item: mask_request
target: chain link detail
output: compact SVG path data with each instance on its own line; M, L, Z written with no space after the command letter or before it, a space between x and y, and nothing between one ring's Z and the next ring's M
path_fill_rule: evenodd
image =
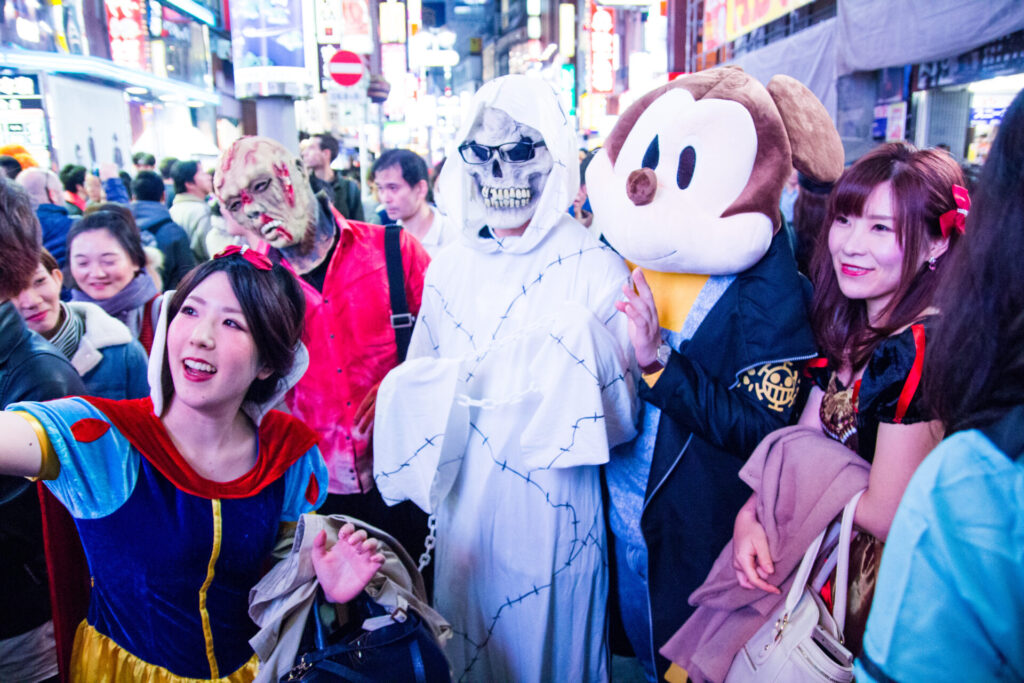
M432 557L432 552L435 546L436 540L437 519L436 514L430 514L427 521L428 527L428 533L424 541L425 550L420 556L418 562L418 569L421 573L429 564Z

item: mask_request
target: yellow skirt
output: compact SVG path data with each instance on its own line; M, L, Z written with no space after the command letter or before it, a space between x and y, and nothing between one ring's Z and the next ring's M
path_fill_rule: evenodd
M72 654L71 683L118 683L122 682L143 683L190 683L215 681L219 683L249 683L255 678L258 668L258 658L255 654L248 662L228 676L215 679L187 678L175 675L160 667L146 662L125 650L108 637L100 633L83 620L77 628Z

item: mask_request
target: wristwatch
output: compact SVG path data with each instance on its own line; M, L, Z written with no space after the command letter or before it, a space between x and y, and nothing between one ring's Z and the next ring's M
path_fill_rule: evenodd
M643 374L647 375L655 373L665 368L669 360L671 353L671 347L667 344L663 343L657 348L655 360L641 368Z

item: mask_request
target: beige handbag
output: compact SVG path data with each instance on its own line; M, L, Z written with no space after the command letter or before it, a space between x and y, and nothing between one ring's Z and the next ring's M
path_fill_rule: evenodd
M848 683L853 680L853 655L843 644L843 630L846 612L849 558L854 512L863 491L854 496L844 509L839 533L835 608L831 614L819 595L807 585L811 572L827 531L823 530L807 549L785 602L748 641L736 655L725 679L726 683Z

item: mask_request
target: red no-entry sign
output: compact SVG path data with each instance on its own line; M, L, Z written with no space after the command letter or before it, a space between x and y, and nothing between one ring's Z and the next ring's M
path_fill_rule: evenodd
M362 61L359 55L350 51L338 50L330 60L328 67L328 71L332 79L339 84L343 86L353 86L361 79L363 72L363 66Z

